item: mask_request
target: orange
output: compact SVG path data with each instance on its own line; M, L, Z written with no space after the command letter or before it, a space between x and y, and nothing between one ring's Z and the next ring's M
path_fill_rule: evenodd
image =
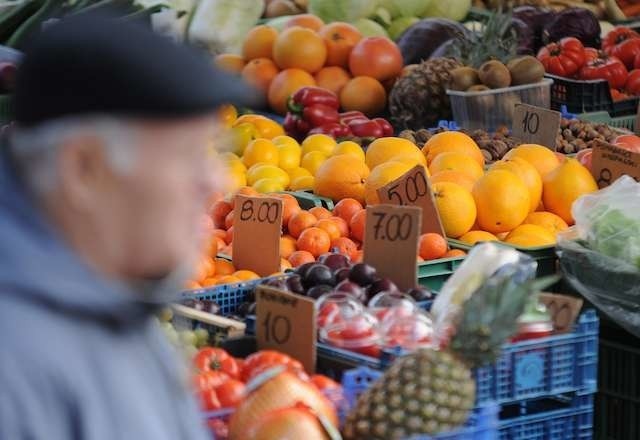
M530 207L530 199L529 190L522 180L517 175L510 171L498 169L487 172L481 179L477 181L473 189L473 195L477 208L478 213L477 220L481 229L495 234L497 233L510 231L522 223L528 214Z
M293 267L297 267L303 264L316 261L315 257L309 252L300 250L301 251L296 251L291 254L288 260Z
M330 136L323 134L313 134L304 139L301 145L302 149L302 157L311 152L317 151L321 152L328 157L332 155L334 151L337 146L335 139Z
M331 211L330 211L323 207L322 207L317 206L310 209L309 208L309 212L315 216L318 220L327 219L331 217L332 215Z
M220 277L216 283L216 285L231 284L236 284L241 282L243 281L239 278L235 276L231 275L225 275Z
M232 225L226 232L225 238L225 242L227 245L232 243L233 239L233 232L234 228Z
M317 223L318 219L314 215L307 211L302 210L292 216L287 224L289 234L293 237L297 239L305 229L311 227Z
M276 112L283 115L287 112L287 108L286 103L288 98L299 89L306 86L316 86L313 76L304 70L296 68L289 68L282 71L275 76L271 82L268 92L268 101L271 108Z
M495 235L485 231L477 230L472 230L457 238L462 242L470 245L474 245L479 242L490 241L498 241L499 239Z
M361 242L362 242L364 238L366 218L366 210L362 208L362 210L353 215L349 225L351 233L351 237Z
M278 35L273 45L273 59L279 68L284 69L295 68L302 69L307 72L314 73L320 70L324 65L327 55L327 49L324 40L313 30L297 26L293 26L286 29Z
M234 272L232 275L242 281L245 281L259 279L260 277L259 275L252 271L246 270L241 270Z
M285 133L284 128L280 124L273 120L269 118L265 117L260 117L252 122L252 126L253 125L259 137L265 138L270 140L279 136L283 136Z
M542 180L538 171L535 167L525 160L517 156L510 159L504 159L497 162L492 165L491 170L498 169L503 169L513 172L522 179L529 191L530 197L530 212L534 212L540 203L542 194Z
M573 225L574 221L571 210L574 201L581 196L598 190L597 184L589 170L574 159L568 158L565 162L552 171L545 175L543 179L543 202L546 210L555 214L562 218L569 225Z
M293 267L293 266L287 259L283 258L281 258L280 264L280 268L281 272L283 272L287 269L292 269Z
M346 237L340 237L331 241L331 250L336 251L344 255L351 257L358 249L356 244L350 239Z
M242 158L244 165L248 168L259 163L277 166L279 161L279 153L278 149L270 140L263 138L259 138L251 141L246 147Z
M209 249L210 252L207 254L214 258L218 255L217 254L221 252L228 244L226 241L226 230L225 233L225 238L221 238L216 236L212 237L212 241L213 241L217 242L214 250L213 244ZM215 254L212 252L215 250Z
M475 183L475 179L471 178L469 175L459 171L441 171L434 174L430 177L430 181L432 184L442 182L449 182L458 184L466 189L471 192Z
M273 61L267 58L255 58L247 63L242 70L241 74L243 79L249 84L253 86L260 91L266 94L269 88L270 84L274 77L278 74L279 70Z
M340 91L340 100L342 108L346 111L360 111L370 117L376 116L382 112L386 105L387 98L385 89L379 81L368 76L356 76L347 82Z
M535 167L543 178L548 173L557 167L560 163L559 159L553 151L541 145L533 144L523 144L507 152L503 159L510 159L514 157L519 157L525 160Z
M355 76L366 75L382 81L397 77L400 73L403 67L403 58L399 48L391 39L384 37L368 37L360 40L355 46L351 52L349 58L349 69Z
M553 234L548 230L541 226L528 224L524 224L517 227L508 234L503 242L518 246L527 247L547 246L556 244L555 234Z
M215 258L216 270L216 275L220 276L229 275L233 274L236 270L232 263L229 261L224 259L218 258L216 260Z
M484 175L484 168L472 157L466 154L453 151L455 152L445 152L440 154L435 157L428 167L431 174L435 174L444 171L457 171L467 175L475 181Z
M214 61L217 67L221 69L231 73L235 73L240 74L245 65L245 61L241 56L234 54L224 53L226 54L220 54L215 57Z
M296 239L289 235L285 235L280 238L280 246L279 244L280 252L280 256L284 258L288 258L291 254L297 250L296 243Z
M458 249L450 249L444 254L442 258L457 258L466 256L467 254L464 250Z
M325 153L321 151L311 151L302 157L301 163L301 167L307 170L311 175L315 175L322 164L327 160L329 156Z
M227 230L233 226L234 218L234 211L230 211L228 215L225 218L225 229L227 229Z
M341 236L344 237L348 237L349 235L349 224L347 221L340 217L334 216L328 218L328 220L333 221L336 225L340 231Z
M184 288L186 290L190 290L201 289L202 287L202 285L196 281L190 280L185 283Z
M356 157L351 155L340 155L331 157L324 162L318 169L315 176L314 193L320 196L327 197L337 201L346 198L352 198L364 204L365 186L365 182L369 175L369 168Z
M435 233L427 233L421 235L419 238L419 256L425 260L432 260L442 258L448 250L448 245L446 239L439 234Z
M246 36L243 42L242 49L242 56L247 61L259 58L272 58L273 45L278 35L278 31L272 27L264 25L259 25L251 29Z
M349 56L352 50L358 42L362 39L362 35L356 27L348 23L342 22L333 22L322 27L317 33L325 40L327 48L327 55L326 66L339 66L347 70L349 62Z
M363 209L362 204L358 201L352 198L344 198L337 203L334 207L333 212L334 215L343 219L348 223L354 215L358 212Z
M523 224L530 224L537 225L543 227L548 230L555 235L556 234L565 230L569 227L563 219L557 215L550 212L531 212L524 221Z
M335 66L329 66L323 68L316 73L314 77L317 86L329 90L338 96L343 88L352 77L346 70L341 67Z
M316 258L330 250L330 246L331 240L329 234L323 229L316 227L312 227L304 230L298 238L297 243L298 249L308 251Z
M470 136L458 131L447 131L445 132L437 133L428 140L423 147L422 151L426 157L429 166L435 157L441 153L448 152L459 152L475 159L482 168L485 162L484 157L480 149L474 140Z
M436 204L440 217L444 231L447 237L458 238L470 230L476 220L476 207L471 193L459 185L448 182L441 182L432 186Z
M325 231L329 236L330 240L332 240L342 237L341 230L334 221L327 218L320 220L316 223L315 227L319 228Z
M220 277L210 277L203 280L201 284L203 288L205 288L217 285L219 278Z
M397 137L383 137L375 140L369 145L366 151L366 165L372 170L379 165L390 161L399 156L406 157L410 157L415 159L416 163L426 165L426 160L418 147L409 140Z
M287 21L284 27L287 28L297 26L305 28L310 29L317 32L324 26L324 22L320 18L315 15L311 14L299 14L294 16Z
M283 205L282 224L287 225L291 217L301 211L301 208L296 198L290 194L273 194L273 197L279 198L283 200Z
M233 208L231 203L223 200L218 200L220 201L215 202L211 210L211 214L215 228L225 228L225 219L227 215L231 212Z
M392 160L392 161L381 164L373 168L365 184L365 201L367 205L372 205L379 204L380 201L377 190L397 179L413 168L412 166L401 162L397 162Z

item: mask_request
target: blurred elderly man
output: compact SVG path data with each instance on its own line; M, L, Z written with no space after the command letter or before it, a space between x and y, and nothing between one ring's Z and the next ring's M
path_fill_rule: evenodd
M19 70L15 94L16 128L0 152L0 440L69 439L195 440L209 438L188 388L187 376L152 318L155 311L180 289L200 245L199 220L209 196L217 188L209 146L215 130L215 111L221 103L246 100L244 85L213 69L210 59L135 25L111 22L108 18L76 18L49 27L30 47Z

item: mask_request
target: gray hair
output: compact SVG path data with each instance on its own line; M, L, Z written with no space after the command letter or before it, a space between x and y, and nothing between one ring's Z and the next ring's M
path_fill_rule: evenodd
M88 116L84 117L65 117L41 124L32 128L22 128L16 127L11 135L11 144L12 152L19 166L23 170L28 185L37 193L45 193L54 188L58 180L57 159L60 148L64 143L75 136L82 135L98 136L103 142L105 155L114 171L125 174L131 171L135 162L135 142L137 133L131 121L109 116Z

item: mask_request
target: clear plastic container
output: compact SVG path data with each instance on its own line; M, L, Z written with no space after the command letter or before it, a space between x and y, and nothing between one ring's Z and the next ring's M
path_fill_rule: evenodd
M492 132L501 126L506 126L511 129L515 104L522 103L533 105L544 108L550 108L550 95L553 79L546 78L536 83L478 92L468 92L447 90L450 100L454 120L461 128L470 129L482 129Z

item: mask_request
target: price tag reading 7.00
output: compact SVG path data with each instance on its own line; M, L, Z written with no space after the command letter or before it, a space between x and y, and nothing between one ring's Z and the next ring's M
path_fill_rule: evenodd
M420 233L422 210L416 207L389 205L375 205L367 207L366 226L364 241L364 262L376 268L380 276L390 278L400 289L407 290L416 286L417 278L417 272L416 257L418 249L418 240Z
M403 206L416 206L422 208L422 217L421 232L426 233L433 232L444 236L444 232L434 198L430 183L423 166L417 165L399 178L378 189L378 193L381 203L395 204Z
M531 143L543 145L555 151L556 147L556 138L560 127L561 115L559 112L531 105L519 103L515 105L512 128L513 130L513 135L524 143Z
M235 266L244 269L251 270L262 276L267 276L280 270L279 246L282 223L282 200L277 198L261 197L250 197L239 195L235 198L236 216L234 224L233 247L233 261Z

